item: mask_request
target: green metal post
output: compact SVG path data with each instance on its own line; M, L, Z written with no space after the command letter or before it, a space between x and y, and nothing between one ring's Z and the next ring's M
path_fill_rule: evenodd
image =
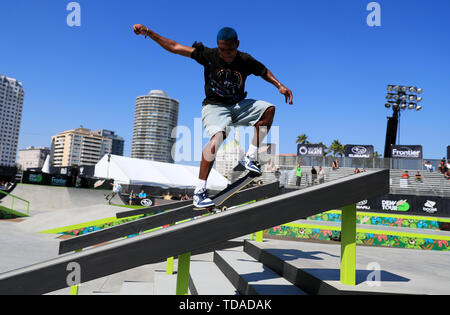
M167 258L166 273L168 275L172 275L173 273L173 269L174 257L169 257L171 258Z
M342 208L342 212L341 235L341 253L340 280L342 284L349 285L356 285L356 203Z
M71 286L70 293L70 295L78 295L78 289L79 289L78 285L73 285L75 286Z
M73 285L72 287L71 285L70 291L70 295L78 295L79 287L79 285ZM80 250L75 250L75 253L82 252L82 249L78 249Z
M189 279L190 259L191 253L189 252L185 253L178 256L178 265L177 280L176 295L187 295L188 293L189 283Z
M259 231L255 233L256 235L256 242L263 242L263 231Z

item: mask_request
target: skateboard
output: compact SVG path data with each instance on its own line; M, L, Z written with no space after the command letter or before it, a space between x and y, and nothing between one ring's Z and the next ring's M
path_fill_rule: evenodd
M217 208L221 211L226 211L227 207L221 205L235 194L243 189L247 187L255 181L258 186L262 186L263 184L262 180L257 179L262 175L249 171L246 175L239 179L217 194L211 199L215 205L211 207L201 208L194 208L194 210L207 210L213 213Z

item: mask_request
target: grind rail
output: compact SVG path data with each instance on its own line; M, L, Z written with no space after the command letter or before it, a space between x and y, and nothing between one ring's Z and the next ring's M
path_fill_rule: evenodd
M42 294L54 291L141 266L162 261L168 257L177 256L183 261L178 275L177 294L187 294L190 252L242 236L336 208L343 208L341 255L341 283L355 286L356 262L356 203L362 200L389 193L389 169L358 174L331 182L322 184L302 190L291 192L216 214L146 234L109 243L101 247L91 248L84 251L65 255L48 261L0 274L0 294Z

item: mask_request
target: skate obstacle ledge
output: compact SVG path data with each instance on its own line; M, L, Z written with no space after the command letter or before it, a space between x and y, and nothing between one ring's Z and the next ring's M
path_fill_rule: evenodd
M141 234L142 232L168 225L208 213L208 211L197 211L193 210L192 200L187 205L150 216L101 230L90 233L66 240L60 242L59 254L62 254L85 248L131 235ZM278 195L280 191L279 182L274 182L260 187L248 188L237 193L225 202L229 206L234 206L259 199L272 197ZM157 206L139 210L139 214L150 213L154 213L155 209L161 210L161 206ZM136 215L137 211L127 211L128 214ZM120 218L124 218L122 215Z
M341 282L351 285L351 272L355 273L354 250L353 228L356 230L356 224L352 227L354 204L362 200L385 194L389 191L389 170L381 170L357 174L331 182L292 192L247 205L211 216L206 216L199 219L146 234L113 242L101 247L91 248L81 252L68 254L51 260L5 273L0 274L0 294L42 294L54 291L144 265L163 261L170 256L186 258L190 252L228 240L319 213L332 209L344 207L349 210L342 232L349 235L342 250L341 267ZM180 288L186 288L185 284L181 283L177 294L187 294ZM185 273L189 270L184 270L181 280L188 278Z

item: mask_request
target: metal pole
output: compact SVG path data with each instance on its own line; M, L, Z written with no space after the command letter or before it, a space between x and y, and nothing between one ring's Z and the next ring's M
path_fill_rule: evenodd
M341 261L340 280L342 284L349 285L356 285L356 203L342 208L342 212L341 235Z

